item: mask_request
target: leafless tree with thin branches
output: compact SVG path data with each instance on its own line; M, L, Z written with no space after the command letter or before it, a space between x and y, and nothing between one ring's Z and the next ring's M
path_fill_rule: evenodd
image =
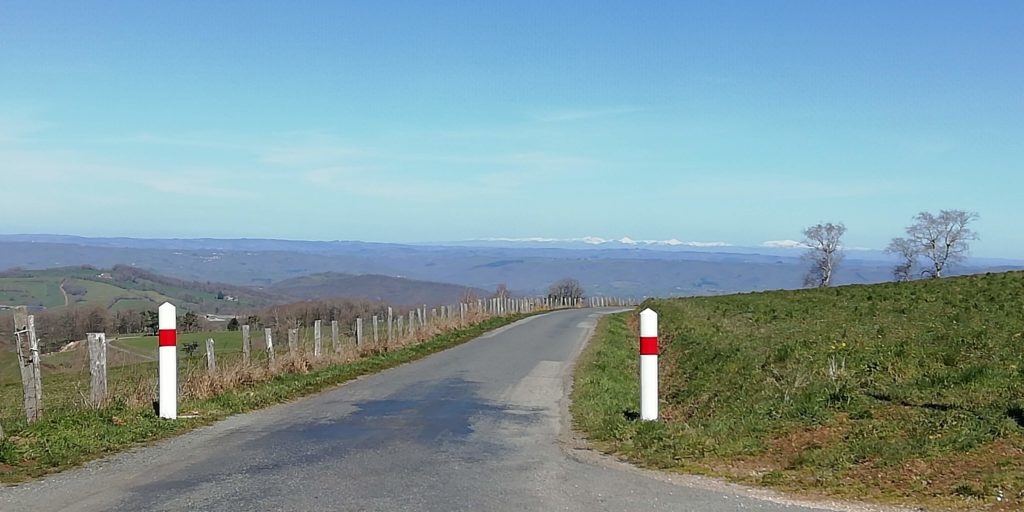
M501 283L497 285L496 290L492 297L495 298L507 299L512 297L512 294L506 283Z
M977 213L960 210L941 210L938 215L927 212L921 212L914 217L915 223L906 228L907 237L894 239L890 247L894 244L906 244L915 251L915 255L925 258L930 264L921 274L927 277L940 278L950 265L964 261L969 251L969 242L978 239L978 234L967 226L980 218Z
M575 300L581 299L584 295L584 291L578 280L570 278L565 278L553 284L549 289L548 296L553 299L559 299L563 298Z
M827 287L831 285L835 270L842 259L841 240L847 229L843 223L834 224L830 222L815 225L808 228L803 231L805 239L803 243L809 248L804 257L810 262L811 267L804 280L805 287Z
M893 277L898 282L903 282L910 281L914 275L914 268L917 263L920 252L912 240L905 238L894 238L886 248L886 252L894 255L900 258L900 262L893 268Z

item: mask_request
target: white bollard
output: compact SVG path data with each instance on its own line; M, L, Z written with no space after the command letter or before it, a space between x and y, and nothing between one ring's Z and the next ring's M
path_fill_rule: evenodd
M650 309L646 309L640 313L640 330L641 416L641 420L658 420L658 318L657 313Z
M159 417L165 419L177 419L177 362L176 339L176 307L166 302L158 307L159 347L158 351L159 361L159 399Z

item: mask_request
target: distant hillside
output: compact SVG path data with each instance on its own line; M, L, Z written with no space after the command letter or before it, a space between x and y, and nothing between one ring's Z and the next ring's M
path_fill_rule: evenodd
M78 305L98 305L111 311L151 309L165 301L173 302L181 308L195 311L228 313L265 306L283 300L271 293L223 283L185 281L156 274L128 266L119 265L107 270L85 266L38 270L11 270L0 273L0 307L25 305L34 310L49 310Z
M491 293L486 290L445 283L429 282L374 274L358 275L330 272L325 272L284 280L269 287L268 291L278 295L299 299L347 298L371 300L403 305L456 303L469 291L480 297L484 297Z
M643 297L701 295L801 287L806 267L798 250L782 251L765 247L763 254L727 247L716 253L709 250L657 250L623 247L584 249L549 247L488 247L382 244L357 242L318 242L259 240L181 240L99 239L40 235L22 236L0 235L0 267L49 268L85 264L106 268L121 263L186 280L226 282L238 285L268 288L277 282L314 273L377 274L494 290L502 282L517 293L543 294L552 283L567 276L579 280L588 294ZM880 260L862 251L850 251L837 273L836 285L887 281L891 279L893 261ZM951 270L950 275L1024 268L1024 262L1001 260L970 260L970 265Z

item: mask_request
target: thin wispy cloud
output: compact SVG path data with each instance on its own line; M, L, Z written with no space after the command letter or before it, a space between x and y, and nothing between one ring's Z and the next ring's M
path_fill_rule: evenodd
M544 123L556 123L577 121L624 115L646 111L648 107L632 106L622 106L618 107L596 108L569 109L555 110L539 114L534 117L535 120Z
M780 200L835 199L867 197L875 197L905 192L906 186L895 177L889 180L845 178L814 180L765 171L760 175L748 175L737 178L735 173L706 170L679 172L676 180L662 185L661 189L664 193L676 196L690 196L732 198L743 198Z
M34 136L54 126L53 124L29 115L6 114L0 116L0 144L14 144L28 141Z
M424 202L442 202L455 200L470 193L466 186L406 176L401 176L378 169L336 167L312 169L302 175L304 182L317 188L331 190L347 196L376 200L398 200Z
M256 143L246 142L235 136L230 136L220 133L192 133L174 134L143 132L139 133L119 135L98 139L100 143L116 145L140 145L163 146L245 152L253 152L258 150L260 146Z
M210 172L192 171L176 172L171 174L159 172L149 173L136 176L133 181L158 193L185 196L220 198L232 197L238 194L238 189L222 185L216 180L209 178Z
M72 151L31 151L27 150L11 151L0 150L0 161L4 162L5 168L18 173L25 182L34 182L49 187L59 186L60 190L77 192L95 190L99 186L113 183L130 184L156 193L209 197L224 197L236 193L238 189L222 185L230 176L224 169L201 170L191 169L148 169L132 166L99 162L89 154Z
M354 148L327 144L329 145L303 145L271 147L261 152L258 161L268 164L287 166L321 165L346 161L357 156L367 156L367 151Z

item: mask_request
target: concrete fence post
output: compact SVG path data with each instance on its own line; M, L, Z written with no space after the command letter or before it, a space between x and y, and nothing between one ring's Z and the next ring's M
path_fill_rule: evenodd
M212 372L216 371L215 342L213 338L208 338L206 342L206 346L207 364L208 372Z
M292 328L287 330L288 340L288 345L289 355L293 358L297 357L298 353L298 328Z
M322 321L318 319L314 321L314 358L320 358L322 354Z
M341 346L339 340L339 324L337 320L332 320L331 324L332 342L332 346L333 350L336 354L341 352Z
M373 314L372 319L372 338L374 345L378 345L377 344L379 340L378 333L378 316Z
M87 341L90 366L91 386L91 402L95 407L99 407L105 402L107 394L107 342L105 337L105 333L87 333Z
M250 326L247 324L242 326L241 330L242 332L242 347L243 365L249 365L251 360L251 341Z
M269 365L272 367L275 362L275 350L273 344L272 328L265 328L265 341L268 358Z
M392 306L387 308L386 329L387 331L386 336L387 336L386 340L389 345L393 343L394 337L393 327L394 328L393 310Z
M356 324L355 329L356 333L356 344L357 348L363 346L363 321L361 317L356 319Z

